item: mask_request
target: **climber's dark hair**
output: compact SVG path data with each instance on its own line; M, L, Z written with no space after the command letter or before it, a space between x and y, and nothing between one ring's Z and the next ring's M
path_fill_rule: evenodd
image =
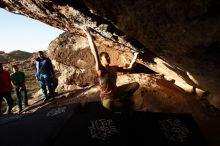
M109 57L109 54L106 52L102 52L98 55L101 57L104 56Z

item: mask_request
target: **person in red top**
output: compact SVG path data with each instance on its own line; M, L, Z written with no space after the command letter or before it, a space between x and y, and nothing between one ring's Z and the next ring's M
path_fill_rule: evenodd
M10 114L13 106L13 100L11 96L12 85L11 82L10 75L8 71L3 70L3 66L1 62L0 64L0 108L1 110L2 99L5 98L7 102L8 106L8 108L7 113ZM0 109L0 113L1 115L1 111Z
M116 86L117 74L117 72L129 72L133 66L137 58L138 52L135 52L134 55L133 59L130 64L130 65L125 67L113 66L110 65L110 58L107 52L101 52L99 57L98 55L98 51L90 33L91 28L85 27L84 26L83 30L87 36L88 42L90 46L90 48L95 60L95 67L99 78L100 96L102 105L106 108L112 111L127 111L132 106L133 102L130 97L132 96L135 91L139 88L139 84L138 82L134 82L122 85L123 86Z

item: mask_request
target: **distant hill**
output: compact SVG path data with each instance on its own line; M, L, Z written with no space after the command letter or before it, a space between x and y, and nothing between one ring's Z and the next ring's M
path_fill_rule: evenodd
M15 61L19 61L28 59L29 58L33 55L33 53L17 50L15 51L14 51L7 53L3 52L5 51L0 51L0 62L3 63L7 63Z

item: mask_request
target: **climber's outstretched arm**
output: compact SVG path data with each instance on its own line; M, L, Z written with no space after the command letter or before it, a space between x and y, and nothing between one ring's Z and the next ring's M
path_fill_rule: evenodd
M98 54L97 48L95 44L89 31L89 28L88 27L84 27L83 30L87 36L88 41L90 46L91 51L95 59L96 67L95 65L96 69L96 70L100 76L101 68L101 64Z
M132 60L130 64L127 69L131 69L136 61L137 59L137 57L139 53L137 52L135 52Z
M135 52L132 60L130 63L131 64L126 64L125 67L117 67L117 71L120 72L130 72L133 66L137 59L137 57L139 53L137 52ZM127 61L126 60L126 62L127 62Z

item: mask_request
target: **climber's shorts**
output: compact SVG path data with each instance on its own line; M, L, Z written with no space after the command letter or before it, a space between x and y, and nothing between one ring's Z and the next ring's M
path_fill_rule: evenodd
M124 108L128 108L129 106L133 104L133 103L130 98L131 95L139 88L139 84L137 82L133 82L133 83L126 84L119 87L117 87L117 91L119 91L113 96L115 97L107 97L107 96L102 98L101 101L102 105L107 109L115 111L119 110L123 110Z

